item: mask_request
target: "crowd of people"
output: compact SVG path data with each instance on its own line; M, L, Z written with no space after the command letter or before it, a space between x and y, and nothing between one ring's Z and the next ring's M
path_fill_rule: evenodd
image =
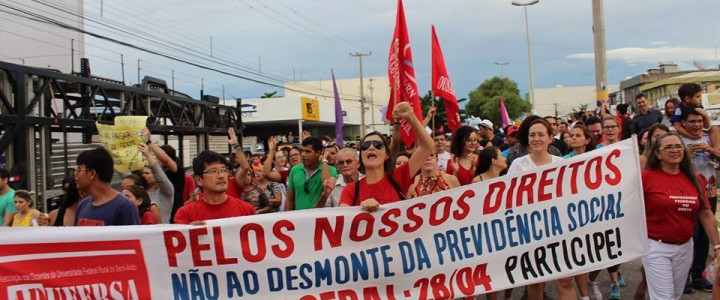
M63 181L65 197L57 209L46 215L32 208L33 192L10 189L7 170L0 169L0 222L6 226L96 226L158 224L167 223L201 225L208 220L297 210L347 206L357 206L372 213L383 205L536 168L595 150L636 135L641 148L639 152L650 250L643 258L643 280L634 292L634 299L675 299L694 290L712 291L714 284L702 276L710 250L718 257L720 248L715 218L717 199L716 161L720 156L720 129L711 125L709 117L699 103L701 88L698 84L683 84L678 91L679 98L666 102L664 112L649 107L647 97L641 94L636 97L638 111L631 117L625 104L618 105L612 115L607 108L570 115L568 119L528 115L521 124L498 129L488 120L483 120L477 127L463 126L452 132L427 132L427 119L419 120L408 103L401 103L393 108L393 137L372 131L354 145L338 145L313 136L301 136L300 146L278 147L292 136L268 139L268 152L262 157L250 156L243 152L233 128L228 130L228 143L235 150L230 158L209 150L200 152L192 162L192 175L184 172L172 147L168 145L155 145L147 128L140 132L147 142L139 146L146 162L144 170L122 175L119 187L110 185L115 174L111 154L102 147L80 153L74 175ZM621 299L625 283L619 265L607 269L611 280L611 286L600 287L597 280L601 270L554 281L561 299ZM399 121L406 121L417 138L411 148L401 144ZM527 286L525 291L527 299L545 299L544 283ZM510 299L511 290L487 294L488 299ZM428 118L436 111L431 109Z

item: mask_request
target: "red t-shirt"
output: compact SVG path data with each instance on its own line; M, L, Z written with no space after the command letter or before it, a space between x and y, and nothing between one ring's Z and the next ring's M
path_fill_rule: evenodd
M187 201L189 198L189 194L193 192L195 189L195 182L193 177L189 174L185 174L184 177L185 182L184 185L182 197L183 201L183 203Z
M461 186L467 185L472 183L472 181L475 176L474 172L479 162L479 159L476 159L474 163L474 167L470 169L465 169L458 161L454 156L450 161L448 161L446 169L446 173L452 175L456 176ZM459 169L456 174L453 165L457 163Z
M156 224L153 214L149 211L145 211L140 217L141 221L141 225L152 225Z
M243 192L242 188L237 182L236 178L233 176L228 178L228 186L226 192L228 196L240 199L242 198L242 192Z
M396 190L390 182L386 175L383 179L376 183L372 184L368 184L365 178L360 180L359 194L357 198L357 203L353 203L355 198L355 182L349 183L343 188L341 196L340 202L352 206L358 206L362 201L370 198L374 198L381 204L385 204L400 201L401 199ZM413 178L409 175L409 166L407 162L394 170L391 175L400 188L402 193L406 195Z
M699 198L698 191L690 180L683 174L669 174L660 169L643 170L642 178L648 234L649 238L662 240L673 243L685 243L694 235L695 223L698 213L701 209L710 209L706 198Z
M222 203L217 205L212 205L207 203L201 198L198 200L182 207L176 212L174 219L174 224L188 224L194 221L202 221L251 215L255 215L255 210L252 205L239 199L228 195L226 200Z

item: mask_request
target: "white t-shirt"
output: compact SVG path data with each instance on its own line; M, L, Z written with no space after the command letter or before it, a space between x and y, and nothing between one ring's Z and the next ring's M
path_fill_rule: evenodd
M532 160L529 154L521 157L514 160L508 170L507 174L517 173L533 169L537 167ZM553 163L559 161L563 160L562 158L557 156L551 155Z
M447 169L447 164L450 159L451 159L452 155L451 153L446 151L447 152L439 153L437 155L438 165L438 169L444 171Z

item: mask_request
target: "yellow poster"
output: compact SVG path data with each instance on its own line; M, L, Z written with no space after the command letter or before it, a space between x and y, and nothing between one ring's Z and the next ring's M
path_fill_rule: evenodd
M115 118L115 125L107 125L96 123L101 143L111 154L113 158L115 170L125 173L136 170L141 170L144 166L143 156L138 147L143 142L141 138L141 131L146 125L147 116L120 116Z
M301 102L302 120L310 120L319 121L320 119L319 105L318 100L304 97L301 97Z

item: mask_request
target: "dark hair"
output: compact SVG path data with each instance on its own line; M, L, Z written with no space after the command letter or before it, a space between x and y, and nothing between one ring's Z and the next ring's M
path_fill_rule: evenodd
M685 102L685 98L694 96L697 93L702 91L702 87L699 84L695 83L683 83L678 89L678 95L680 99L680 101Z
M530 115L523 120L519 127L518 131L518 140L520 144L524 147L526 147L529 143L529 130L531 125L534 121L542 119L542 118L536 115Z
M488 171L492 164L492 160L497 158L503 154L499 154L500 149L493 146L484 148L479 155L479 162L478 166L476 170L475 176L479 175Z
M167 144L164 145L160 146L159 146L172 160L176 161L177 159L177 154L176 150L171 146Z
M398 158L402 156L407 157L409 159L411 156L411 154L407 152L403 151L404 152L399 152L398 154L394 156L393 162L394 164L397 159Z
M586 127L590 127L592 125L600 123L602 127L602 120L599 118L595 116L591 116L587 118L584 123Z
M323 149L322 141L318 138L313 136L309 136L302 141L301 145L304 147L308 145L311 145L313 150L316 151L322 151Z
M9 172L8 170L4 168L0 168L0 179L6 179L10 177Z
M690 156L687 147L683 147L683 158L680 163L680 170L693 184L697 190L699 199L704 199L705 193L698 180L693 165L690 160ZM655 142L652 146L652 151L650 151L645 168L647 170L660 168L661 164L661 160L658 158L656 153L659 151L662 140L670 136L676 136L683 146L685 145L680 136L676 133L672 132L668 132L657 138Z
M704 116L699 112L694 109L698 107L694 105L686 105L688 106L684 107L681 118L681 120L686 121L689 117L691 115Z
M553 116L546 116L544 117L543 118L543 119L548 120L548 119L552 119L557 121L557 118Z
M552 133L552 127L548 121L542 118L538 118L530 123L527 127L527 132L523 135L519 135L519 140L522 145L526 147L530 146L529 145L529 133L530 129L533 125L540 124L544 126L546 128L548 136L552 138L553 134Z
M193 168L194 175L202 177L206 166L213 163L220 163L227 166L227 162L224 156L220 154L213 151L208 150L204 150L198 154L198 156L194 159L192 164Z
M665 102L665 106L667 106L668 103L671 103L676 106L680 101L678 98L674 97L669 99Z
M97 148L81 152L76 159L76 163L78 166L83 165L90 170L95 170L99 180L105 183L110 183L113 176L114 163L112 157L108 150L102 147L97 147Z
M661 123L657 123L647 129L648 135L647 140L648 138L647 143L651 142L652 135L658 130L662 130L666 132L666 133L670 132L670 129L665 125ZM652 152L652 145L650 144L646 144L645 151L644 149L643 153L646 157L650 157L650 152Z
M583 134L585 138L590 140L586 146L585 147L585 152L593 151L596 147L596 142L594 137L591 133L587 127L581 124L576 124L571 130L571 131L577 128L578 129L582 130Z
M619 112L624 115L625 114L627 114L627 110L628 106L629 105L621 103L616 106L616 111Z
M374 130L373 132L366 134L363 138L359 143L361 145L368 137L373 135L378 136L381 140L384 146L384 148L387 154L386 159L383 164L383 167L385 174L390 174L394 169L395 165L392 153L390 151L389 144L385 136L380 133ZM358 169L360 173L365 173L365 167L362 158L362 149L360 149L359 156L360 157L359 162L359 169Z
M136 174L129 174L125 176L124 175L123 179L129 179L134 181L134 185L136 185L146 189L148 188L148 183L143 176Z
M133 194L135 198L139 198L143 200L142 201L138 207L137 205L139 214L141 215L146 212L150 210L151 205L151 201L149 195L145 189L141 187L136 185L132 185L124 188L129 191Z
M634 99L637 100L641 98L647 98L647 96L645 95L646 94L640 93L636 95Z
M31 197L35 194L31 191L23 190L16 190L14 196L25 200L29 202L30 203L30 207L32 207L33 203L33 197Z
M443 136L443 137L445 136L444 132L440 131L434 131L432 134L432 136L433 138L437 136Z
M459 128L454 132L453 137L451 143L451 153L457 157L461 157L464 149L465 142L476 129L470 126L464 125Z

